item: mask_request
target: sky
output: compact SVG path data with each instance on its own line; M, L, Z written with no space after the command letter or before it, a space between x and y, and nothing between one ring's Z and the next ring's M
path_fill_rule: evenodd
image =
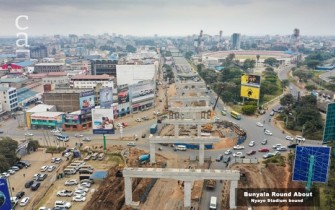
M61 34L94 34L113 33L126 35L145 36L152 36L156 34L160 36L182 36L196 34L203 30L204 34L217 35L221 29L226 37L234 33L240 33L246 35L287 35L292 34L294 28L300 28L300 35L335 35L335 28L332 22L335 18L333 10L335 6L335 0L0 0L1 9L0 16L0 36L14 36L18 33L23 32L31 36ZM27 30L19 30L15 25L15 19L22 14L28 16L28 20L20 19L21 27L28 26Z

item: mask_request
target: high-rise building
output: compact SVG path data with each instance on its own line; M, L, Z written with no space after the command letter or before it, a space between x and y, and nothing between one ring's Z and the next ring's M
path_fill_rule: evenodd
M48 57L48 51L46 46L44 45L38 45L40 46L36 46L30 47L30 57L34 59L39 59L43 58Z
M110 75L116 77L116 66L118 63L118 61L116 60L111 60L97 59L95 60L91 60L91 74L94 75L100 75L105 74Z
M335 103L329 103L327 107L327 112L326 117L324 130L323 135L323 143L326 143L331 141L335 141Z
M231 37L231 42L232 50L239 50L240 48L240 42L241 44L240 38L240 34L238 33L233 33L233 35Z

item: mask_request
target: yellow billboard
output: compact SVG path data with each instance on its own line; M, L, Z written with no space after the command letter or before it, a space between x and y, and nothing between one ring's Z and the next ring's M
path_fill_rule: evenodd
M241 84L243 85L247 85L256 87L260 87L260 79L261 79L259 75L251 75L243 74L241 77Z
M241 85L241 97L249 98L253 99L257 99L258 101L260 94L260 88L256 87Z

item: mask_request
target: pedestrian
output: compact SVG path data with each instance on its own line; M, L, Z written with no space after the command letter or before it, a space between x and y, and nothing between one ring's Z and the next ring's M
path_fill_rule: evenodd
M23 177L25 177L25 174L23 174Z
M14 191L14 187L12 187L12 191Z

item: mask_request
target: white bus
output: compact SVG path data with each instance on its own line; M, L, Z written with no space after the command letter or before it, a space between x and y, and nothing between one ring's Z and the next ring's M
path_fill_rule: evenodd
M65 134L57 134L56 136L57 140L67 142L65 141L69 141L69 136Z
M176 148L176 150L182 151L186 151L187 150L186 146L182 145L177 145Z
M217 197L213 196L212 196L210 200L210 210L216 210L217 206Z

